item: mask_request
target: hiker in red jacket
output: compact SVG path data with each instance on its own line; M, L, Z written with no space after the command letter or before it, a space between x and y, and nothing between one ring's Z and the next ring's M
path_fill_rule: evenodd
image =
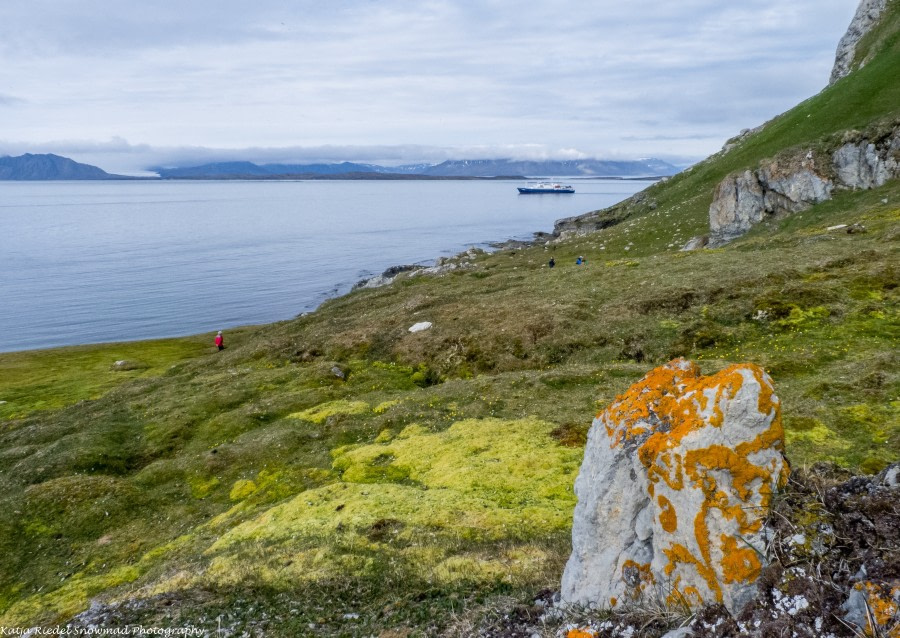
M223 336L222 331L218 331L218 333L214 340L214 342L218 349L220 351L224 349L224 340Z

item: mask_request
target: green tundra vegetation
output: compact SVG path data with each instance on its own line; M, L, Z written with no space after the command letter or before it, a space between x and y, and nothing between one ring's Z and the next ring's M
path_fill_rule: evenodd
M609 211L619 223L595 233L477 256L470 265L438 277L402 275L392 286L358 291L327 302L315 312L289 321L231 331L223 353L210 348L211 336L0 354L0 586L0 625L56 624L86 609L92 601L146 600L129 613L148 623L269 623L270 631L287 635L355 635L393 629L398 636L461 632L485 615L557 585L568 554L574 483L592 416L651 368L680 355L698 361L707 374L744 360L766 367L782 400L789 458L795 467L826 461L871 474L900 456L897 257L900 182L865 192L839 191L833 200L787 218L771 220L726 247L682 253L684 240L708 231L707 213L714 188L728 173L791 150L832 148L847 130L867 131L895 124L900 116L900 15L894 2L884 22L860 46L874 56L866 66L689 171L649 188L639 203ZM407 327L426 319L434 328L412 335ZM839 224L861 224L865 233L828 229ZM588 256L587 266L574 266L577 255Z

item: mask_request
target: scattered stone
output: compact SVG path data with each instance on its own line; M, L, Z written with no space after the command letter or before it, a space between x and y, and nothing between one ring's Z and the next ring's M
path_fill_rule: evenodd
M680 249L682 252L698 250L706 247L709 243L709 235L694 236Z
M875 484L890 488L900 488L900 462L889 465L889 466L876 476Z
M440 276L453 271L460 269L474 268L475 264L468 262L462 262L443 260L439 260L440 263L430 267L418 269L410 273L410 277L419 275L434 276Z
M670 604L723 603L729 611L737 612L754 595L755 583L765 563L766 532L763 523L772 495L787 479L779 401L766 372L752 364L734 365L710 377L703 377L696 365L680 358L650 372L593 421L575 490L578 498L572 530L573 548L562 579L562 600L568 605L617 608L647 595L662 597Z
M415 333L428 330L433 326L432 322L425 321L416 323L410 327L409 327L408 331L411 333Z
M323 360L311 364L317 378L324 382L331 383L340 383L348 380L351 374L351 369L348 365L335 361Z
M116 371L126 371L144 369L148 367L147 365L139 361L127 360L116 360L111 366L111 370Z

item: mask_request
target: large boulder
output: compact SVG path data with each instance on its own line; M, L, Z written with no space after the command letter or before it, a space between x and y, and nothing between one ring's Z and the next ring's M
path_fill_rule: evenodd
M719 602L735 613L754 595L754 584L764 564L766 542L764 522L773 493L787 480L788 465L784 457L780 405L768 375L753 364L734 365L710 377L701 376L698 366L680 358L650 372L593 421L575 490L578 499L572 529L573 549L562 579L562 600L569 605L614 608L646 596L661 597L670 603L696 605Z

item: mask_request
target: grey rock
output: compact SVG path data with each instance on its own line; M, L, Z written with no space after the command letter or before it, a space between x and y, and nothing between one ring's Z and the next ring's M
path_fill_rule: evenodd
M764 191L755 172L747 170L741 173L728 176L717 186L709 212L711 237L710 243L714 245L725 243L743 234L763 219L765 214Z
M876 480L875 478L876 483L891 488L900 488L900 462L890 465L877 475Z
M831 199L836 188L849 189L869 189L881 186L900 175L900 126L878 140L847 141L829 156L834 179L828 176L829 171L818 167L812 151L803 156L786 157L761 161L757 170L747 170L727 176L717 187L709 210L711 247L720 246L744 234L753 226L770 216L776 217L792 214Z
M410 273L410 277L422 275L429 276L441 276L445 274L456 270L473 268L475 265L471 263L467 262L460 263L455 261L449 261L441 264L425 268L418 269Z
M842 604L841 608L844 612L844 620L849 623L859 628L865 628L868 623L867 616L868 600L865 592L855 588L851 590L846 601Z
M855 144L849 143L841 147L834 153L833 160L834 166L839 182L847 188L856 189L869 189L883 185L890 176L889 165L886 158L880 155L874 144Z
M595 419L590 430L581 469L575 483L577 501L572 528L572 551L562 578L562 600L565 605L580 607L615 607L648 597L666 598L675 587L690 604L721 602L732 613L738 613L756 594L755 578L762 566L766 534L763 524L769 497L786 476L780 408L769 377L756 365L735 366L713 377L703 378L695 365L680 358L652 371Z
M835 62L830 78L830 85L848 75L853 70L852 65L856 52L856 48L859 42L878 22L887 5L887 0L861 0L856 13L847 31L838 44ZM867 61L863 60L862 65Z
M671 630L662 636L660 638L689 638L694 635L691 626L687 626Z
M391 284L399 274L424 268L418 265L400 265L393 266L385 270L382 274L366 279L362 279L353 286L352 290L376 288Z
M709 235L702 235L693 237L685 243L685 245L679 250L684 251L692 251L701 249L705 247L709 244Z
M408 330L411 333L415 333L424 331L429 330L433 326L432 322L425 321L416 323L409 327Z
M813 205L830 199L833 188L832 182L816 173L813 162L809 156L796 165L796 161L763 161L757 175L765 192L764 199L766 213L774 214L799 212Z
M117 360L109 367L114 371L127 371L144 369L148 367L147 364L138 361L130 360Z

